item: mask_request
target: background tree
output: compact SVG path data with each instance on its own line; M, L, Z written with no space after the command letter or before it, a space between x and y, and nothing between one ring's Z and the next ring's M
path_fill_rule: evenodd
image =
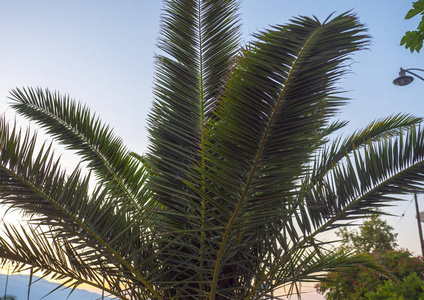
M347 268L341 268L335 272L330 272L325 279L320 284L316 286L317 292L325 296L326 299L336 300L349 299L421 299L424 295L424 262L422 257L414 257L408 251L402 250L391 250L379 253L374 253L373 256L391 273L391 278L384 275L379 272L365 267L359 266Z
M361 266L346 268L341 268L335 272L330 272L325 279L320 284L316 286L318 293L325 295L326 299L421 299L424 295L424 262L422 257L414 257L406 250L393 250L396 246L396 234L392 232L395 230L377 215L372 215L360 226L359 231L350 230L343 228L337 231L337 235L342 238L342 245L336 250L348 251L353 249L358 252L367 253L371 254L389 271L390 277L374 270Z
M413 31L407 31L401 40L401 45L404 45L406 49L410 49L411 53L415 51L418 52L420 51L423 45L424 35L424 0L418 0L413 3L413 8L409 10L404 19L410 19L418 15L421 15L421 21L417 27L417 29Z
M336 232L337 236L341 238L341 245L337 248L344 250L354 249L360 252L367 253L383 252L389 250L394 250L397 245L396 241L397 233L394 233L394 228L390 225L378 215L371 215L368 219L367 218L359 228L359 231L349 230L347 227L341 228Z
M320 21L315 18L297 17L285 25L277 25L256 35L253 42L241 49L237 0L169 0L164 2L154 94L155 99L149 119L150 146L148 154L143 157L127 149L120 138L85 106L58 92L34 88L18 89L11 92L12 107L20 114L40 125L53 139L76 153L88 167L68 172L63 171L49 144L38 145L30 130L22 131L2 118L0 122L0 202L28 215L26 226L4 225L0 241L0 256L3 261L15 261L17 270L28 268L63 280L72 287L86 282L122 299L259 299L280 287L286 287L287 294L300 293L298 282L320 280L324 271L365 263L380 269L367 255L353 256L328 250L318 235L361 218L408 189L421 189L424 178L424 131L418 125L423 119L401 114L378 120L344 138L329 139L331 135L347 123L332 120L345 102L336 83L349 70L351 54L367 46L369 41L364 27L352 13L346 13Z
M378 287L377 291L373 292L369 292L366 294L366 298L372 300L388 300L409 299L424 300L424 282L423 278L419 276L414 271L397 283L389 280L385 281L384 285Z

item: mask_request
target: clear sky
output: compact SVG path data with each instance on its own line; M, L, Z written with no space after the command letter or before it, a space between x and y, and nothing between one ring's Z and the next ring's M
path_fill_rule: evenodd
M145 119L152 103L152 91L155 45L159 27L159 18L162 5L161 0L71 0L28 0L10 1L2 0L0 8L0 112L6 111L11 120L15 117L7 103L8 91L16 87L37 86L57 90L85 103L107 123L112 125L131 150L141 153L146 152L147 138ZM411 6L412 1L376 0L330 0L300 0L294 1L272 0L244 0L241 4L241 15L245 42L249 41L252 34L273 24L286 23L292 16L305 15L314 15L323 20L333 12L340 13L351 10L359 15L361 21L366 24L373 39L370 49L355 55L351 73L344 78L340 86L349 92L345 95L353 99L343 110L340 118L351 122L344 132L349 133L368 124L372 120L400 112L424 116L423 96L424 82L417 79L407 87L396 87L392 83L400 68L424 68L424 54L412 54L398 44L404 32L416 28L418 20L404 20L404 16ZM399 234L398 241L400 246L420 255L420 250L413 202L410 206L411 195L406 201L387 211L398 214L406 212L405 217L387 219ZM424 211L424 195L418 198Z

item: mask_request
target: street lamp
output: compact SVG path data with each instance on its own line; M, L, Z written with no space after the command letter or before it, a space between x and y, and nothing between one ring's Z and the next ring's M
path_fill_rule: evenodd
M408 73L424 81L424 78L418 75L411 71L411 70L424 72L424 69L414 68L404 69L401 67L399 72L399 76L395 80L394 78L393 84L397 85L398 86L405 86L411 83L414 79L414 77L405 74ZM417 191L414 191L414 197L416 209L418 226L422 255L424 258L424 242L422 229L421 224L421 216L419 210L417 198Z
M411 70L424 72L424 69L412 68L406 69L400 68L399 75L392 83L398 86L405 86L411 83L411 82L415 79L411 76L405 74L407 73L411 74L420 79L424 81L424 78L418 75L413 72L411 72Z

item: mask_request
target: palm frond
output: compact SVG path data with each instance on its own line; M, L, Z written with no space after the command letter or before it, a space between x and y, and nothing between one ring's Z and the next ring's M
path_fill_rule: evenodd
M328 127L323 130L322 134L325 138L326 137L343 128L349 123L348 121L344 121L336 120L337 121L333 121ZM348 99L344 99L345 102Z
M198 163L204 167L205 163L202 159L204 148L204 129L208 120L215 117L213 113L217 106L225 84L235 62L239 49L238 0L193 0L179 1L164 1L165 12L162 17L162 28L158 46L163 53L157 56L156 80L154 89L155 99L148 123L151 143L147 160L152 174L149 185L155 194L155 199L166 207L161 212L162 217L155 230L161 232L171 241L160 255L164 266L162 287L170 292L168 297L195 298L204 297L206 292L202 286L207 284L207 276L203 275L208 264L205 256L204 243L207 238L203 232L198 236L193 233L187 235L186 232L194 230L198 233L197 225L205 228L206 216L205 200L197 197L182 183L193 170L193 164ZM192 206L186 198L195 199L200 204L200 208ZM197 286L192 281L198 282Z
M257 241L257 235L276 234L275 229L266 225L280 219L282 223L287 222L287 218L294 213L292 195L296 187L296 183L304 173L312 152L318 147L321 141L319 131L326 127L328 118L332 116L341 103L330 97L335 90L334 83L345 72L344 63L350 53L363 47L367 37L353 15L345 14L323 24L316 20L305 17L294 19L290 25L279 26L258 36L258 41L248 49L227 84L222 103L217 112L218 121L211 121L207 129L207 151L205 155L207 170L203 172L198 167L197 171L207 178L205 186L209 194L202 193L213 209L225 208L226 212L215 220L225 229L215 237L219 242L210 298L214 299L217 292L219 275L227 265L226 261L239 250L238 241L249 238L253 246ZM264 249L255 262L252 258L252 273L268 253ZM214 193L218 186L221 195ZM196 183L201 186L200 179Z
M16 89L11 92L12 107L20 114L34 121L42 127L52 136L69 149L75 150L95 173L98 181L108 187L110 192L131 202L135 209L140 210L145 203L141 202L143 191L142 184L144 172L136 160L132 159L129 152L123 144L121 139L115 135L109 126L103 124L97 116L91 115L88 108L66 96L62 96L57 93L52 93L48 90L27 88L29 89Z
M116 293L103 284L103 274L98 272L107 270L106 265L102 268L98 270L86 264L84 265L83 260L78 257L81 253L77 251L65 251L66 246L69 250L69 245L64 243L64 241L60 242L51 235L47 236L45 231L40 227L25 226L17 227L10 225L4 225L0 242L0 259L15 262L15 271L19 272L25 270L30 265L35 272L40 272L43 277L51 275L53 279L67 279L66 285L70 287L75 287L83 283L87 283L96 287L107 290L110 293L119 296L119 293ZM106 274L112 274L117 271L110 267ZM102 265L100 259L98 262L100 266ZM112 286L112 282L108 285Z
M175 195L176 190L181 190L182 182L189 167L193 162L201 160L200 153L203 149L204 131L205 122L210 119L221 95L225 81L228 77L238 51L240 34L237 15L238 1L232 0L183 0L185 1L164 1L164 13L162 17L162 27L159 48L165 53L157 56L157 63L155 93L156 100L149 118L149 129L151 140L149 161L152 166L153 171L161 177L161 181L154 180L155 189L162 194L161 202L166 202L169 195ZM167 205L172 205L172 200Z
M396 195L401 195L423 189L424 177L424 131L419 127L413 126L406 130L402 130L397 138L382 138L375 142L368 142L360 149L353 150L352 156L347 157L345 163L337 165L323 179L320 184L316 184L313 189L301 194L306 200L298 208L300 214L297 219L297 228L303 232L303 237L290 251L277 262L273 266L260 283L272 279L274 275L284 270L290 256L308 249L308 244L314 241L317 234L342 226L345 221L352 221L371 213L380 213L374 208L380 208L396 200ZM307 262L307 259L303 258L298 261ZM278 278L287 278L286 274ZM255 289L260 289L257 283ZM332 265L326 262L326 266Z
M31 268L43 277L47 277L61 281L61 285L57 289L62 286L74 289L84 283L101 289L121 299L126 299L134 297L133 293L137 290L138 295L137 299L151 299L151 292L139 285L139 281L132 272L122 267L110 263L110 259L107 254L103 253L91 248L60 236L55 229L48 229L42 226L28 224L18 227L11 225L4 225L2 235L0 239L0 261L13 262L15 271L19 272ZM45 291L49 294L55 291ZM156 299L160 299L158 294Z
M0 122L0 180L1 184L0 195L0 202L11 206L12 209L20 209L33 215L29 222L38 226L47 226L55 238L66 240L66 244L80 251L87 247L92 250L83 253L86 264L93 265L96 260L103 260L119 269L127 269L127 277L134 278L133 283L138 282L143 289L149 289L152 294L160 298L150 283L145 280L145 275L141 275L141 270L148 271L143 266L145 259L152 255L152 234L145 234L151 231L147 220L131 218L133 206L124 203L118 203L116 198L110 198L107 188L100 187L91 192L88 187L89 177L83 178L77 168L69 177L59 167L59 161L55 160L49 147L42 147L39 153L35 153L36 138L30 135L29 129L24 135L14 127L10 129L9 124L2 118ZM145 215L146 219L151 212L147 211ZM61 259L67 259L65 255Z
M301 294L301 289L300 284L307 282L316 282L322 280L326 277L326 272L331 272L341 268L347 268L357 266L361 266L370 268L387 277L394 279L394 276L380 264L376 258L369 254L359 254L351 252L348 253L328 251L315 244L308 247L301 248L283 257L281 261L272 268L263 273L267 275L257 280L250 292L244 299L246 300L253 299L255 294L261 293L265 294L272 290L282 289L286 291L286 296L297 294ZM262 288L267 285L269 291Z
M359 149L370 142L386 139L397 136L410 127L414 125L422 122L422 118L415 117L407 114L399 114L377 120L372 122L363 129L355 132L344 139L340 137L335 139L330 145L326 145L317 158L313 169L314 173L311 177L311 182L319 181L323 176L329 170L355 149Z
M382 139L377 142L365 144L363 149L354 150L351 156L346 157L346 163L338 165L324 178L320 187L314 189L306 201L311 219L316 227L320 227L320 231L330 229L340 225L335 224L336 221L355 219L373 212L373 207L382 207L391 203L397 196L423 189L424 179L423 175L424 161L424 133L421 127L413 126L404 132L400 133L398 137L393 139Z

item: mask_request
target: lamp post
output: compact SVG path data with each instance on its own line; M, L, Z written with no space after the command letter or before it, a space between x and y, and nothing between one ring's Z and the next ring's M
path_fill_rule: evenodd
M399 77L393 80L393 84L397 85L398 86L405 86L411 83L414 79L414 77L405 74L408 73L424 81L424 78L411 71L411 70L424 72L424 69L414 68L403 69L401 66L399 73ZM421 223L421 218L418 205L417 196L417 191L414 191L414 197L416 209L417 218L419 234L422 255L424 258L424 243L422 230Z
M422 252L422 256L424 257L424 245L422 229L421 224L421 217L419 211L417 197L417 192L414 192L414 197L416 209L417 217L418 227L420 239L420 243Z
M398 86L405 86L411 83L414 79L414 77L405 74L408 73L424 81L424 78L411 71L411 70L416 71L420 71L424 72L424 69L414 68L410 68L406 69L400 68L399 75L400 76L395 79L394 78L393 84L397 85Z

